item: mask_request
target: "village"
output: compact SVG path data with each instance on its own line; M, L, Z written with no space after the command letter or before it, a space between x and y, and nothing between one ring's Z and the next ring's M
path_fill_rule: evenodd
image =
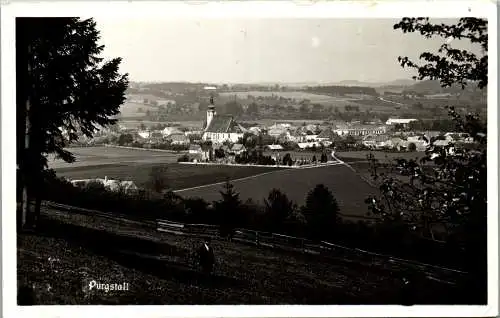
M128 128L120 124L114 127L101 130L94 139L81 138L77 146L91 146L102 145L164 150L184 153L177 161L184 162L241 163L267 165L301 165L332 160L331 151L370 150L397 152L424 152L431 142L435 147L445 147L452 143L473 143L472 139L466 133L443 131L417 130L412 128L418 120L409 118L390 118L385 122L376 119L367 123L356 120L348 122L337 120L318 123L276 121L271 125L251 125L237 122L232 115L218 115L213 100L201 129L188 128L180 124L174 125L158 124L147 127L143 124L136 128ZM291 152L296 155L286 162L285 152Z

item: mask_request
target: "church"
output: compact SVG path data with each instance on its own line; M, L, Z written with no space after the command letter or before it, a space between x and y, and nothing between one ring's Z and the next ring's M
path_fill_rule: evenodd
M233 143L237 143L239 138L242 138L244 133L247 130L239 124L234 120L233 116L227 115L219 115L216 113L214 104L213 97L211 97L209 106L207 112L207 117L203 129L204 130L202 138L205 141L211 140L213 144L220 144L226 141L229 141Z

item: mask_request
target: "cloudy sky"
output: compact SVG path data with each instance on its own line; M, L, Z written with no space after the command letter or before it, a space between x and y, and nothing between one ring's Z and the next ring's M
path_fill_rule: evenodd
M181 19L117 20L96 19L97 26L101 33L101 43L105 45L104 57L123 57L121 71L128 72L132 81L180 81L226 83L272 82L291 83L320 82L334 82L346 80L384 82L405 78L409 79L413 74L398 65L397 57L401 55L416 58L422 51L435 50L443 43L443 39L427 40L416 34L404 34L399 30L393 30L393 25L398 20L380 19L233 19ZM463 43L456 43L457 47L469 47Z

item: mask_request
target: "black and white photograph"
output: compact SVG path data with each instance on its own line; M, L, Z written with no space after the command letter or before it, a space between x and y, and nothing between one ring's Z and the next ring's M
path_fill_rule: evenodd
M493 2L454 2L447 6L434 2L403 4L312 3L305 5L291 3L128 3L46 4L7 4L2 15L2 173L4 300L10 312L57 314L60 305L79 316L94 307L94 313L139 314L151 305L162 305L156 315L215 316L262 315L307 316L431 315L430 308L446 308L440 314L467 316L498 315L498 260L497 63L496 7ZM185 307L174 312L167 308L178 305L280 305L261 307L201 307Z

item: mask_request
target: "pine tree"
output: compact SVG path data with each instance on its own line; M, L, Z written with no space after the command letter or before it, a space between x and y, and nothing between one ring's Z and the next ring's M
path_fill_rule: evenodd
M219 202L215 202L215 206L216 212L218 216L220 227L220 235L223 237L227 237L231 239L234 232L235 227L239 224L240 219L240 215L241 201L239 197L239 193L234 191L234 187L228 179L224 185L222 192L220 191L222 198Z
M47 154L55 154L67 162L74 162L74 156L65 148L73 141L77 141L79 132L90 138L100 126L107 126L117 121L111 117L119 114L119 107L125 101L124 93L128 85L127 75L120 75L117 70L122 59L118 58L105 62L99 57L104 47L97 44L100 36L93 19L83 20L76 18L16 18L16 78L17 94L16 98L17 118L17 163L20 169L20 179L17 185L23 189L22 207L18 225L21 229L27 225L29 208L28 204L32 197L36 199L35 215L39 213L41 190L43 186L44 172L47 168Z

